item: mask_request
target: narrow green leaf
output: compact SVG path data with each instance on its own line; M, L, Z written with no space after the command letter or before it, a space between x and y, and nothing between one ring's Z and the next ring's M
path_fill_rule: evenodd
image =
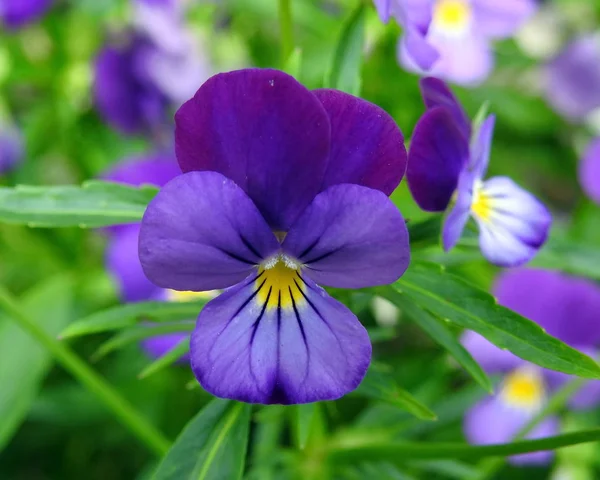
M421 264L413 264L407 272L393 287L399 292L409 297L424 308L440 317L448 319L454 323L477 332L499 347L507 349L521 358L546 368L587 378L600 378L600 368L595 361L546 333L539 325L498 304L491 295L473 286L460 278L447 273L438 267Z
M318 406L315 402L308 404L303 404L297 405L294 409L294 416L296 444L299 449L305 449L311 430L312 425L315 420Z
M368 461L388 461L392 463L401 465L413 460L434 459L474 459L490 457L501 457L547 450L553 450L573 445L600 441L600 428L587 430L539 439L519 441L505 444L483 445L472 445L460 443L410 442L396 442L374 443L355 445L331 444L329 458L335 463L352 464Z
M142 302L120 305L92 314L69 325L59 336L62 339L81 336L96 333L118 330L135 325L142 320L155 321L170 321L196 318L202 307L209 301L207 300L188 302Z
M152 480L239 480L243 475L248 439L251 405L224 400L215 399L200 411L186 426L160 464Z
M35 398L41 383L51 365L52 360L51 355L15 323L9 321L5 318L0 318L0 377L3 381L0 396L0 449L4 447L18 427L24 420ZM69 321L72 298L72 282L66 277L57 277L36 287L21 298L24 310L49 334L54 335Z
M184 338L165 354L155 360L147 366L138 374L138 378L143 379L162 370L167 367L173 364L188 352L190 347L189 342L189 338Z
M99 227L140 221L147 205L157 193L156 187L144 186L137 188L120 184L93 180L85 183L81 186L30 186L24 185L0 188L0 221L17 224L25 224L31 227Z
M427 247L440 244L440 240L442 221L442 215L436 215L419 222L407 222L407 226L409 234L411 249Z
M435 341L445 348L453 357L487 392L492 393L493 389L491 382L485 373L466 349L462 346L453 333L449 330L444 321L438 318L421 308L405 295L399 294L397 290L390 286L387 286L376 289L380 294L395 304L403 311L421 328Z
M290 75L296 78L300 78L301 73L302 61L302 50L299 48L295 48L287 59L283 70Z
M378 364L372 363L368 370L367 374L358 388L354 393L360 395L379 400L390 404L408 412L420 419L427 420L436 420L437 416L427 407L414 398L410 393L400 388L395 382L392 376L386 372L384 368Z
M326 84L329 88L334 88L355 95L360 94L361 84L361 76L360 72L362 63L365 32L366 10L365 4L361 1L346 22L342 28L341 35L336 47L331 69Z

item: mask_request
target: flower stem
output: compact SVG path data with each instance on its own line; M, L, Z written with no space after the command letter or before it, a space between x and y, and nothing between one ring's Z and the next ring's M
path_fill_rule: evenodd
M162 456L168 451L171 442L142 417L130 403L125 399L95 371L91 368L66 345L58 341L39 327L27 314L23 312L14 298L4 287L0 285L0 306L8 316L42 345L64 369L68 371L93 394L97 396L130 431L153 452L157 455Z
M279 17L281 41L281 68L285 69L288 60L294 49L293 29L291 3L291 0L279 0Z

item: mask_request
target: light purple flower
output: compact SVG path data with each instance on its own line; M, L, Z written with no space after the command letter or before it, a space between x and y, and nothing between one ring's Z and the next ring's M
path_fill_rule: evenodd
M581 120L594 110L600 107L600 37L591 34L574 39L570 44L544 67L544 89L546 98L549 104L559 113L571 120Z
M335 90L309 91L290 76L275 70L248 69L213 76L176 112L176 154L184 174L169 182L148 206L141 225L139 255L147 277L161 288L196 291L228 289L202 309L191 339L191 365L202 387L216 396L254 403L302 403L339 398L359 385L371 360L371 345L365 329L349 309L328 295L317 283L340 288L358 288L389 283L401 277L409 262L408 235L404 220L388 197L403 177L407 158L401 133L388 113L363 100Z
M208 76L209 66L206 56L198 47L199 43L185 26L183 13L176 2L138 0L134 5L135 28L127 34L125 40L118 44L105 46L98 55L95 66L95 96L97 106L104 118L116 128L127 134L152 131L168 121L169 108L177 107L193 94L197 88Z
M587 148L585 153L579 165L578 175L581 186L588 197L596 203L600 204L600 138L595 138Z
M22 160L24 151L23 139L19 130L12 126L5 123L0 122L0 175L10 171Z
M409 70L442 78L462 85L475 85L486 79L493 67L492 40L511 37L517 30L536 10L535 0L374 0L380 18L385 24L392 15L403 28L403 35L400 41L398 50L399 60L403 66Z
M0 22L6 27L10 29L16 29L21 28L37 20L46 13L51 6L54 0L0 0Z
M490 262L500 266L518 266L530 260L546 241L552 218L547 208L533 196L506 177L496 177L483 181L489 160L495 118L490 114L474 132L466 115L448 87L440 79L426 78L421 81L421 90L428 109L416 126L412 138L407 173L408 184L414 199L423 210L436 212L446 210L453 203L443 225L443 247L447 251L454 247L460 238L470 215L474 218L480 229L479 243L482 253Z
M465 416L464 429L468 440L475 444L508 443L515 437L545 404L549 395L574 377L561 373L543 369L518 358L509 352L498 348L476 333L469 331L462 336L462 342L488 374L503 374L503 379L495 395L484 399L469 410ZM558 272L530 269L506 271L496 282L495 290L499 303L537 322L550 334L588 354L595 354L600 338L600 330L597 323L597 313L600 308L600 288L590 281L567 276ZM570 399L569 406L573 409L587 409L600 405L600 381L590 381ZM540 423L526 438L538 438L557 434L559 427L558 417L550 416ZM545 464L551 461L554 452L548 451L510 457L511 462L518 464Z

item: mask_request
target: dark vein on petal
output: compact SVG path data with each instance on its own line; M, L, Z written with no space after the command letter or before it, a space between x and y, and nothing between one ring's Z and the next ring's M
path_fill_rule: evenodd
M219 247L215 247L219 250L226 255L236 260L249 265L255 265L256 263L238 255Z
M300 254L298 258L302 261L303 257L312 251L314 248L319 242L321 238L322 237L319 237L311 244Z
M310 353L305 330L297 307L292 291L291 287L288 287L290 294L292 305L294 311L298 326L300 330L305 348L307 357L307 361L303 381L304 382L308 376L309 369L310 365Z
M270 296L272 292L272 287L270 287L260 313L258 317L255 321L252 326L253 330L250 341L250 346L252 346L258 327L266 309Z
M326 258L336 253L344 247L339 247L335 249L334 249L319 256L310 260L306 260L302 262L308 264L317 262Z
M262 257L250 242L241 234L240 233L240 238L248 250L249 250L257 257L255 258L261 259Z

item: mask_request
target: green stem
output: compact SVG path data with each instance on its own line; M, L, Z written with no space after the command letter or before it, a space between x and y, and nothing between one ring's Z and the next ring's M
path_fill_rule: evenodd
M0 306L8 316L40 343L45 349L49 351L58 363L69 372L92 393L96 395L135 436L157 455L162 456L169 450L170 442L165 437L142 417L128 401L124 398L96 372L92 369L82 360L66 345L58 341L41 329L22 311L13 297L4 287L0 286Z
M285 68L288 60L294 49L293 29L291 5L291 0L279 0L279 15L281 42L281 69Z

